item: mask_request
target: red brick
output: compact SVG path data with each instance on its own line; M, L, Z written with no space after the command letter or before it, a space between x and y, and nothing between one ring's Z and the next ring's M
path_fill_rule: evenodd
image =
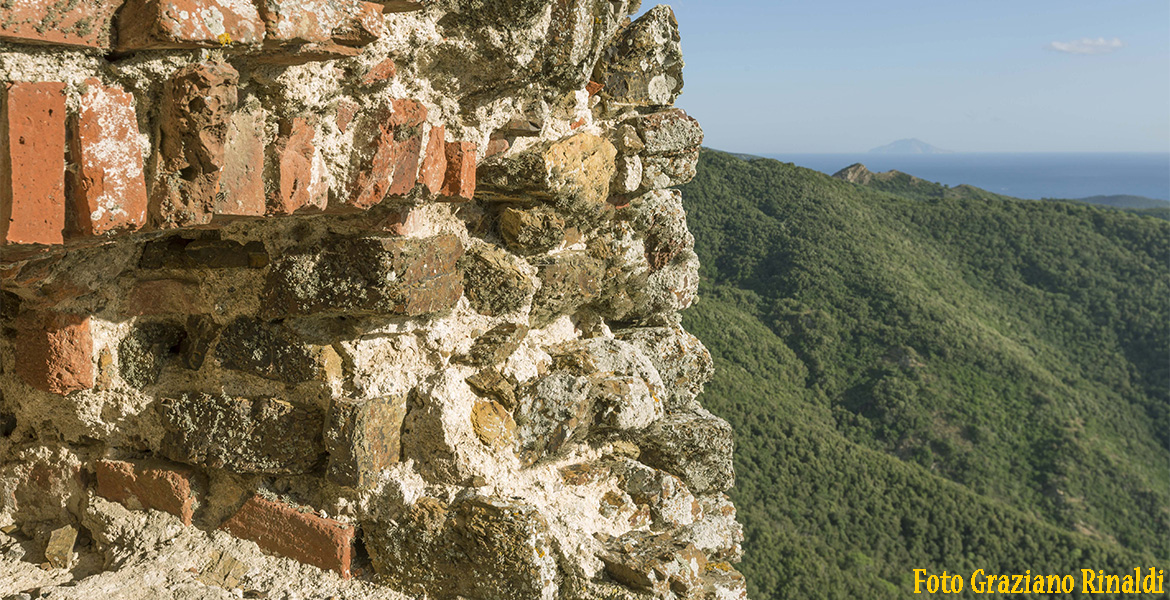
M52 312L24 314L16 320L16 371L24 381L34 388L46 392L63 395L74 391L88 389L93 386L93 366L92 362L93 346L88 317Z
M459 202L473 200L476 183L476 144L471 142L451 142L446 144L447 168L443 186L440 195L443 200Z
M339 129L342 133L346 132L349 126L360 109L360 105L346 98L342 98L338 103L335 122Z
M510 142L505 138L500 137L490 139L484 155L485 159L494 155L506 152L510 147Z
M152 221L163 228L206 224L211 220L225 167L229 134L234 131L239 136L240 125L233 117L238 101L238 73L230 65L220 62L207 62L188 65L180 69L166 82L160 108L159 176L150 200L149 210Z
M367 44L384 34L381 5L359 0L266 0L259 3L261 16L265 25L267 42L285 44L334 42L345 45L356 46Z
M380 223L380 228L385 231L398 236L408 236L416 234L422 231L422 218L420 212L417 208L411 208L391 213Z
M265 118L262 112L241 112L233 113L229 121L224 149L223 166L219 179L221 194L216 194L213 211L216 215L233 216L263 216L266 211L266 200L264 178L265 150Z
M66 113L63 83L37 83L17 82L8 84L0 95L0 244L15 243L62 244L65 222L65 129Z
M365 132L359 132L358 152L361 165L352 188L349 202L350 206L365 209L380 203L387 195L404 195L412 189L417 181L421 146L421 126L427 115L426 107L412 100L397 99L392 101L392 111L379 111Z
M122 2L115 0L20 0L5 4L0 22L0 40L33 44L51 44L104 49L110 47L110 21Z
M135 502L143 508L159 510L179 517L185 525L191 525L194 511L195 497L192 488L193 470L184 467L166 465L160 462L99 460L96 465L97 494L136 509Z
M229 519L220 527L235 536L253 541L263 550L322 568L337 571L343 578L349 578L353 549L354 527L332 519L320 517L310 512L303 512L300 508L254 495Z
M133 231L143 226L146 220L147 200L142 157L138 139L138 126L133 95L115 87L104 87L95 78L85 81L85 91L81 96L78 115L74 120L71 135L72 159L76 163L75 184L72 190L72 207L77 234L85 235L99 235L114 231Z
M118 16L116 49L120 52L150 49L173 49L223 46L231 44L257 44L263 40L265 33L264 24L252 2L244 0L129 0Z
M594 81L590 81L586 86L586 90L589 95L593 96L599 93L604 87L604 85L600 83Z
M447 167L445 133L445 127L441 125L431 126L428 139L426 155L421 168L420 177L421 181L432 195L440 193L446 174Z
M387 81L396 77L396 66L393 59L387 58L370 69L362 78L362 83L366 85L370 85Z
M323 177L325 170L324 162L313 143L315 128L306 118L296 118L290 123L285 124L281 138L277 145L278 167L278 190L271 206L271 212L279 214L290 214L305 208L320 210L326 209L328 188Z

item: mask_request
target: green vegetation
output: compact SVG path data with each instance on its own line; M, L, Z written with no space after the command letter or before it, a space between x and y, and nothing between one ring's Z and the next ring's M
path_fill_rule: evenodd
M902 598L911 590L914 568L959 572L1075 574L1085 567L1118 574L1135 566L1165 566L1170 535L1170 269L1170 223L1082 204L1015 200L966 186L951 188L905 177L885 180L881 189L857 185L770 159L747 160L705 149L695 181L684 187L684 198L702 267L701 302L684 313L684 325L706 343L718 370L702 399L706 407L730 420L737 432L737 487L733 492L746 532L744 569L754 598Z

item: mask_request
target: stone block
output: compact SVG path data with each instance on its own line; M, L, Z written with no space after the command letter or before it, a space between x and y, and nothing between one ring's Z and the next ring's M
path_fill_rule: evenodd
M163 369L168 363L177 361L180 347L186 336L184 329L176 323L162 322L135 323L129 335L122 339L118 346L119 370L120 376L127 384L140 389L157 382Z
M679 477L695 494L709 494L722 492L732 488L735 479L733 463L734 441L732 428L727 422L700 408L693 411L668 415L650 428L636 441L642 451L641 460L646 464L655 467Z
M330 406L324 438L329 460L326 475L334 483L351 487L366 487L376 482L382 470L387 469L400 460L402 427L407 407L407 395L395 395L387 397L367 400L338 399Z
M523 254L535 254L549 251L559 246L565 239L565 220L546 206L526 210L507 207L500 213L499 220L500 233L510 250Z
M354 159L356 174L352 181L347 205L364 210L379 203L388 196L403 196L412 189L417 181L422 141L421 126L427 115L426 107L413 100L397 99L392 101L390 109L378 109L359 123L359 129L355 132Z
M52 531L46 544L44 554L45 560L52 569L66 569L72 566L74 555L73 549L77 539L78 533L76 528L70 525L66 525Z
M363 75L361 80L364 85L374 85L387 82L395 77L397 73L397 69L396 64L392 58L387 58L372 67Z
M216 232L179 234L146 242L137 266L142 269L194 269L263 268L269 264L269 256L262 242L254 241L243 243L232 240L220 240Z
M381 19L383 6L357 0L265 0L259 3L259 12L264 22L266 33L266 42L270 44L293 44L333 42L356 46L366 44L381 36L385 30Z
M237 537L253 541L264 551L337 572L344 578L350 578L355 529L352 525L318 515L310 509L254 495L229 519L220 528Z
M624 29L611 43L604 53L594 72L595 80L605 85L599 94L605 101L618 107L625 106L644 107L672 105L683 88L683 60L677 21L672 9L665 4L653 8Z
M652 113L633 120L644 142L644 151L648 154L666 154L698 150L704 139L703 131L697 120L687 115L684 110L675 108Z
M12 243L29 244L62 244L65 225L65 157L66 109L63 83L42 83L12 82L0 89L0 245Z
M466 379L466 381L476 394L495 400L508 410L514 409L516 405L515 385L504 376L496 368L487 368Z
M587 133L579 133L562 139L538 144L522 152L494 156L479 167L477 197L488 202L519 202L528 204L541 201L554 203L563 210L594 212L604 204L609 194L609 182L614 178L616 149L609 140Z
M490 447L497 448L506 448L511 446L515 438L516 424L512 416L504 406L494 401L476 402L471 413L472 429L481 442Z
M702 391L705 383L711 379L714 370L712 357L699 339L677 326L621 329L613 332L618 339L631 343L647 357L661 376L668 394L664 400L668 413L695 407L695 399Z
M590 383L587 378L575 376L563 371L555 371L526 387L518 396L515 418L517 423L516 434L521 462L526 465L531 465L546 457L557 455L571 443L583 441L593 423L593 408L590 395Z
M138 126L133 95L115 87L104 87L94 78L86 81L70 137L72 159L76 164L72 203L75 227L79 235L101 235L109 232L137 230L146 223L147 200L142 157L138 139Z
M483 496L469 496L448 506L433 498L422 498L408 508L405 515L393 522L374 522L365 527L365 539L375 570L397 589L425 589L428 596L447 598L462 597L507 600L554 600L558 591L558 568L547 521L537 508L522 501Z
M706 571L707 560L703 553L692 545L677 543L670 534L659 534L643 531L634 531L606 543L606 551L599 555L607 574L615 580L636 590L653 594L657 597L698 598L704 583L702 577Z
M459 237L445 234L428 238L383 238L377 237L337 238L323 244L291 253L275 263L269 274L266 290L266 312L271 318L319 313L348 315L397 314L416 316L451 309L462 295L462 276L457 265L463 251Z
M531 277L524 270L520 261L508 253L494 246L486 245L477 245L472 247L462 261L464 276L464 287L473 309L482 314L492 316L507 314L520 310L530 301L536 289Z
M91 388L94 382L93 347L89 318L71 314L51 312L22 314L15 323L16 335L13 343L20 350L16 352L15 371L29 386L42 391L62 395Z
M541 327L563 314L572 314L580 307L597 297L601 290L601 281L605 271L604 263L583 252L567 252L544 258L537 263L542 286L535 295L531 317L533 327Z
M217 216L263 216L266 211L266 198L264 177L266 137L265 126L266 117L263 110L239 110L230 116L225 140L223 164L219 181L219 189L212 199L212 213Z
M223 469L239 473L272 473L301 474L317 471L323 460L322 429L325 421L322 411L314 407L297 405L274 398L243 398L191 394L176 398L163 399L158 405L165 432L160 448L161 454L172 460Z
M528 334L529 328L524 325L512 323L503 323L494 327L477 338L469 350L467 355L459 358L458 362L475 366L487 366L499 364L507 359L520 345Z
M148 316L170 314L189 314L197 311L193 300L200 291L199 283L172 279L137 281L125 301L123 312L129 316Z
M229 324L221 331L215 351L215 356L223 368L238 371L288 384L317 380L328 380L332 374L339 373L341 360L332 347L308 345L300 336L282 323L264 322L251 317L240 317Z
M192 485L194 471L186 467L164 463L160 461L142 461L100 460L96 462L97 493L107 499L121 503L132 509L142 508L159 510L179 517L185 525L191 525L195 506L195 496Z
M54 45L106 49L110 46L111 19L121 5L122 1L92 0L25 0L3 6L4 16L0 23L0 40L19 43Z
M116 49L120 52L154 49L175 49L259 44L264 38L265 28L254 3L236 0L128 0L118 15Z

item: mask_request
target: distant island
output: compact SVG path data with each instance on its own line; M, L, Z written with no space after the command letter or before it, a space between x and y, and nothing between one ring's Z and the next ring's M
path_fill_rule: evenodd
M900 140L869 150L869 154L946 154L953 153L953 151L940 148L914 138Z

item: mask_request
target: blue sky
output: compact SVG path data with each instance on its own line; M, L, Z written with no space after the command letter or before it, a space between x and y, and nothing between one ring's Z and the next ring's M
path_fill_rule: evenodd
M949 150L978 152L1127 151L1170 151L1170 0L893 0L877 1L811 0L669 0L679 20L686 63L684 93L677 104L702 122L709 147L751 153L860 152L902 138L915 137Z

